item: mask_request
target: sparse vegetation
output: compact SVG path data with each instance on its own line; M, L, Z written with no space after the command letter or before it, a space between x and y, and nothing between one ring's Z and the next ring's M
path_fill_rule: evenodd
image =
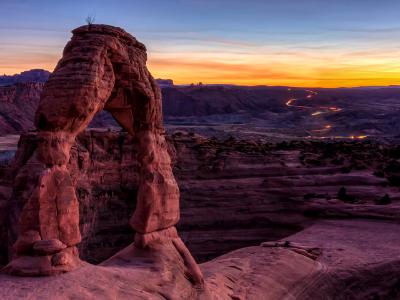
M90 25L94 24L95 20L95 16L93 15L88 15L85 20L87 24L87 25L91 26Z

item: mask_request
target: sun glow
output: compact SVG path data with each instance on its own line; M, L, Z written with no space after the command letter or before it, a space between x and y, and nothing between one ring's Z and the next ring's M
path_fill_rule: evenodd
M151 71L159 77L172 78L177 84L185 84L193 82L214 83L227 83L247 85L282 85L304 87L345 87L400 84L400 61L386 57L378 58L370 53L365 53L363 57L356 57L352 52L344 53L319 53L314 50L283 53L278 53L263 48L264 54L256 53L250 51L242 53L231 53L230 49L225 53L221 52L215 53L203 52L187 53L183 52L178 55L170 53L158 53L150 56L149 64ZM400 58L400 50L396 55ZM312 98L313 94L307 97Z
M148 54L148 67L154 77L173 79L176 84L187 84L199 82L206 84L271 85L306 87L341 87L389 85L400 85L400 53L399 49L376 49L362 52L351 49L324 48L299 46L297 50L294 46L277 44L269 46L265 43L246 44L240 41L212 40L189 41L174 43L168 40L164 41L156 40L142 40L149 47ZM30 41L28 45L21 44L5 43L0 50L0 73L13 74L33 68L42 68L52 71L62 53L62 48L68 37L59 38L53 43L49 36L48 40L43 38L38 41ZM312 98L317 94L311 93L308 98Z

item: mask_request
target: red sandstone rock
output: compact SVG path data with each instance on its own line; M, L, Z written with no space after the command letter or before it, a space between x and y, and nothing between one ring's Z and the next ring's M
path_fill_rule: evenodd
M34 128L33 123L33 117L37 107L43 86L43 83L18 83L11 86L0 86L0 135L9 134L16 134Z
M41 240L36 242L33 246L33 248L34 252L40 255L46 255L53 254L59 252L64 249L68 247L67 246L59 240L55 239L50 239L52 240Z
M181 299L227 300L238 299L254 300L265 299L294 299L298 300L321 299L399 299L398 279L400 275L400 260L398 256L398 250L400 246L399 224L395 222L362 220L326 220L317 222L305 230L283 240L237 250L200 265L208 290L202 289L188 280L188 267L177 251L174 241L151 242L146 250L130 245L100 265L85 264L79 270L51 278L29 278L17 279L0 273L0 299L73 299ZM310 249L321 249L320 255L309 258Z
M31 251L33 246L36 242L40 241L41 239L39 232L34 230L29 230L24 232L20 235L20 236L18 240L14 245L14 251L18 254L27 253Z
M70 261L68 255L67 255L64 253L58 253L52 257L51 262L51 263L53 266L68 265Z
M141 233L146 233L170 227L176 224L179 220L179 190L176 181L172 174L170 157L167 150L167 145L164 136L148 131L138 133L139 145L139 153L138 158L141 163L139 188L136 209L130 223L135 230Z
M13 275L20 276L49 276L67 272L74 270L85 264L79 259L76 247L68 247L53 255L35 255L37 256L25 255L19 256L13 259L3 270L3 272Z
M161 242L165 240L169 240L173 239L178 238L178 234L176 228L174 227L170 227L170 228L145 234L136 233L135 236L135 246L140 248L144 248L146 247L153 242Z
M332 165L329 158L321 159L325 167L300 164L303 154L321 157L333 149L343 149L345 161L351 162L353 156L368 155L370 162L376 165L389 165L399 148L395 146L382 146L378 147L364 142L350 142L325 143L293 142L289 149L283 150L281 144L252 143L238 140L227 142L182 134L169 138L171 156L175 165L174 173L181 189L181 219L177 229L197 261L207 261L229 251L270 240L283 238L308 226L319 213L318 219L335 217L400 220L396 204L400 199L400 194L397 188L385 185L386 179L374 176L372 167L361 171L353 169L349 174L343 174L340 166ZM138 145L130 135L124 132L89 130L79 135L71 153L71 158L68 167L79 194L81 218L80 223L83 240L79 245L81 257L93 263L99 263L113 255L132 241L133 232L126 227L134 207L139 179L139 167L136 155ZM29 194L22 183L33 181L34 165L30 164L20 171L14 190L14 196L7 202L12 205L17 201L25 204L22 194ZM35 133L22 136L15 163L20 165L23 157L29 159L29 151L36 143ZM344 203L335 199L340 186L345 186L350 193L356 191L358 198L367 201L356 205ZM376 206L373 199L389 192L393 204ZM310 193L316 198L305 199ZM285 161L286 165L281 165L279 161ZM393 153L389 157L384 153Z
M174 226L179 221L179 190L173 174L162 122L162 106L160 89L146 67L146 47L122 29L104 25L91 25L74 29L71 41L66 45L62 58L44 87L35 118L35 124L38 130L37 137L37 146L34 154L28 163L37 162L38 179L24 188L33 191L23 209L20 218L20 236L17 241L17 245L26 231L37 230L44 241L36 244L33 249L43 257L33 257L27 252L22 253L5 268L9 273L20 275L50 275L68 271L80 265L77 251L71 251L81 240L79 228L79 208L74 185L67 167L75 137L87 127L96 113L104 109L109 111L121 126L134 136L138 142L139 184L136 210L130 223L138 234L138 247L146 247L150 244L168 241L174 241L175 250L185 262L188 269L187 273L195 283L203 284L202 275L190 253L177 235ZM56 252L54 256L47 255ZM64 249L64 244L69 247Z

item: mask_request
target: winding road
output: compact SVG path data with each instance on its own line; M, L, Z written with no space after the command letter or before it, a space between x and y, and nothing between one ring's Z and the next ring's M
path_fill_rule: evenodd
M312 101L314 97L318 95L318 92L311 90L304 90L308 95L304 98L291 98L286 102L286 106L312 110L310 117L317 117L324 114L341 112L344 109L334 106L317 106L317 107L305 105L299 105L295 102L302 100ZM325 124L322 128L311 130L310 135L306 138L315 138L324 139L331 138L338 139L364 139L369 136L363 135L337 136L329 135L319 135L322 134L327 134L333 129L333 125L329 124ZM291 91L290 87L287 91Z

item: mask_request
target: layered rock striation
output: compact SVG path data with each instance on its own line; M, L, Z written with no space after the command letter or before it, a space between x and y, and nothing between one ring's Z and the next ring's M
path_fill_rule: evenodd
M251 300L266 299L344 299L399 299L398 278L400 274L400 261L397 254L400 243L398 232L399 224L378 221L374 222L362 220L333 220L318 222L301 232L282 240L240 249L229 253L200 265L209 292L196 290L179 270L182 266L176 258L173 246L168 243L158 244L156 249L138 252L132 244L98 266L88 264L73 272L48 278L16 278L0 273L0 297L6 299L69 299L73 298L86 299L213 299L247 299ZM164 279L169 276L174 276L174 280L168 281Z
M181 200L181 219L178 227L180 234L197 260L205 261L232 250L270 240L280 239L303 229L319 219L334 218L364 218L368 219L397 220L397 203L400 198L398 179L400 170L396 162L400 157L399 147L395 145L385 145L371 141L337 142L300 142L266 143L236 140L215 140L178 132L167 139L169 152L174 165L174 173L180 186ZM70 161L67 167L75 184L80 207L80 226L82 241L79 246L81 257L92 263L99 263L130 243L134 232L128 224L131 213L135 208L139 182L139 163L137 159L138 146L134 138L125 132L101 131L90 130L79 135L71 151ZM37 144L36 134L22 135L19 149L11 167L9 183L16 173L14 197L7 201L12 206L17 205L16 200L23 198L18 191L25 191L23 184L33 181L33 169L24 172L19 170L31 156ZM10 239L14 241L16 234L15 221L10 221ZM339 197L339 190L346 189L346 197ZM391 203L381 203L386 194ZM9 216L16 210L10 208Z
M75 269L81 265L76 246L82 241L79 226L79 205L75 191L75 185L67 165L70 160L71 149L78 134L88 126L95 114L104 109L110 112L119 124L134 138L137 145L137 158L139 169L137 201L135 212L129 222L136 232L135 248L149 248L155 243L169 242L183 259L189 278L198 284L202 284L202 276L194 260L177 234L175 226L179 219L179 190L173 174L162 122L161 92L158 86L146 67L146 47L120 28L103 25L88 25L74 30L72 40L66 45L62 58L44 87L35 117L35 124L37 129L36 144L31 156L23 165L17 175L16 186L20 183L18 179L28 172L31 180L25 180L15 190L17 208L22 206L22 211L14 210L15 216L19 218L18 237L13 247L14 257L5 269L8 273L18 275L50 275Z

